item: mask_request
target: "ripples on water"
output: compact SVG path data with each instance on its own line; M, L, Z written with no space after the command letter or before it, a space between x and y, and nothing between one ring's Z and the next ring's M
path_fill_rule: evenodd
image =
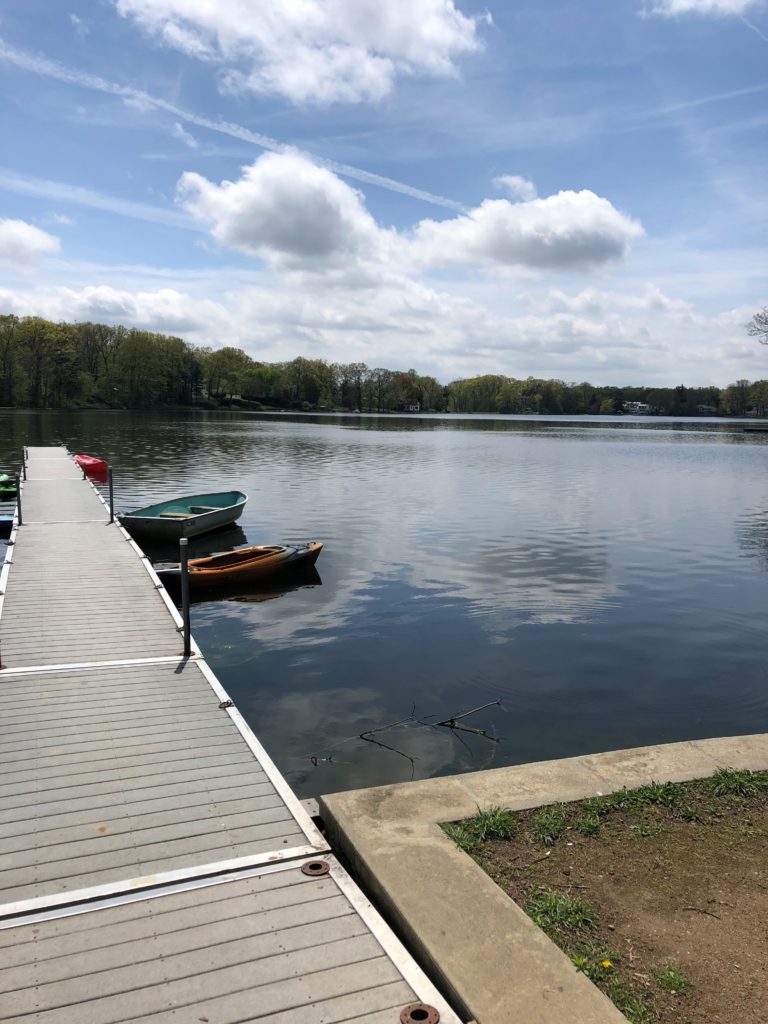
M0 413L0 458L7 462L22 445L61 442L113 461L118 508L129 509L174 494L239 487L251 496L233 544L323 540L315 580L238 600L207 599L192 609L195 635L230 693L295 788L307 794L637 744L768 729L764 611L768 594L768 435L743 434L738 423L490 418L289 417L218 414L67 413L34 415ZM498 741L424 724L497 699L503 702L463 721L496 737ZM359 734L396 722L395 726L361 740ZM200 541L196 552L207 553L213 545Z

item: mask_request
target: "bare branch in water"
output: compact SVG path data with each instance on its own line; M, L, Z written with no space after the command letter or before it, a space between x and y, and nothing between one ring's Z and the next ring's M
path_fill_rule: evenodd
M336 748L359 739L395 753L411 762L411 780L414 776L417 757L412 757L401 750L374 738L376 734L411 725L429 728L449 728L473 758L471 749L458 733L464 732L484 738L493 744L498 744L501 740L487 731L459 724L461 720L487 708L496 706L504 708L500 698L496 700L466 711L461 712L436 722L428 721L435 716L429 715L420 718L416 718L416 703L412 705L411 714L407 717L382 726L366 730L359 734L340 740ZM312 753L306 755L315 768L322 763L332 763L337 749L322 754Z
M415 772L415 758L396 748L374 738L371 734L361 733L359 738L367 742L372 743L381 748L395 753L408 760L411 765L411 773L410 780L413 780ZM374 730L377 732L381 730Z
M449 718L433 723L435 727L442 726L453 728L456 726L456 722L489 707L496 706L502 706L502 700L500 698L496 700L458 714L454 715Z

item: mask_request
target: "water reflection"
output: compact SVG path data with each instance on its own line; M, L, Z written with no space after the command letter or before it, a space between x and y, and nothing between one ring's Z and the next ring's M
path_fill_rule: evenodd
M205 589L194 589L191 594L191 603L195 605L214 604L223 601L250 604L258 604L283 597L298 590L322 586L322 579L314 565L279 574L276 578L257 584L251 584L246 589L242 583L235 585L221 585Z
M0 463L10 461L22 444L63 443L108 458L114 465L117 507L124 510L177 494L240 488L251 498L237 529L190 543L193 558L246 545L323 541L319 578L241 594L211 593L193 607L194 634L226 687L279 765L303 794L502 764L652 742L768 729L763 609L768 595L768 537L765 435L743 433L742 424L692 422L437 417L425 418L116 413L0 414ZM498 738L446 733L408 719L453 714L502 698L472 719L473 726ZM178 561L176 548L146 544L151 558ZM378 746L360 735L386 726Z
M229 551L248 544L247 537L241 526L227 525L206 535L188 538L188 558L199 558ZM179 543L160 539L142 538L141 543L142 549L153 563L177 563L180 558Z
M755 510L742 514L737 521L737 533L740 545L745 553L756 558L758 563L762 565L763 569L768 570L768 508Z

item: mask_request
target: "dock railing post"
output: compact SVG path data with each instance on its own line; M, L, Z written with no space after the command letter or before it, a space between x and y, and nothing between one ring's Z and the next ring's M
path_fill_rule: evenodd
M184 644L184 657L191 657L190 602L188 556L188 538L180 538L181 597L182 601L182 609Z
M114 501L113 478L112 466L109 464L108 469L109 497L110 518L109 523L114 524Z
M23 525L22 512L21 489L21 482L20 475L16 474L15 478L17 499L17 510L18 524L19 526Z

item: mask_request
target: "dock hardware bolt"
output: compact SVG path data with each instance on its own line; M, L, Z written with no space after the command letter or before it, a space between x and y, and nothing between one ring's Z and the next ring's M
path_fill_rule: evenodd
M222 700L218 705L219 709L226 709L234 706L232 699Z
M428 1004L419 1002L407 1005L401 1012L400 1017L401 1024L438 1024L440 1017L439 1011L435 1008Z
M301 871L306 875L312 877L319 877L326 875L330 872L330 865L325 861L320 860L316 861L311 861L304 863L301 867Z

